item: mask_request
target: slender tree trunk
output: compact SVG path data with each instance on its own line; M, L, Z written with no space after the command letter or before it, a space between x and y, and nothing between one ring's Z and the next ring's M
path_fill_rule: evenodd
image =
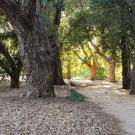
M20 74L22 70L22 63L19 56L17 54L17 58L14 60L16 60L15 64L17 65L13 66L16 68L12 68L11 66L11 71L12 69L11 74L9 74L11 79L11 88L19 88L19 84Z
M13 73L15 74L13 74L10 76L11 80L11 88L19 88L19 74Z
M95 61L93 64L89 64L90 76L89 80L90 80L94 81L96 78L96 68Z
M134 60L133 67L131 77L131 81L130 94L135 94L135 62Z
M115 60L113 59L114 60L110 60L109 64L108 62L109 66L109 71L108 80L111 84L112 83L116 82L115 77L115 70L116 66L115 68L116 64L115 66Z
M62 69L60 57L59 51L57 51L56 54L55 61L53 65L53 78L54 76L53 80L53 84L56 85L64 85L65 83L63 79ZM58 50L59 50L58 47L56 40L56 38L54 34L53 37L50 39L49 40L51 45L56 47L57 49Z
M59 54L59 52L56 57L56 60L54 66L54 85L65 85L65 83L63 79L62 69L61 62Z
M130 62L130 55L129 48L127 43L127 39L125 35L124 37L123 35L121 43L122 57L122 85L123 89L129 89L130 87L130 79L131 81L130 77L131 78L130 74L131 76Z
M2 41L2 40L3 40L7 38L12 38L13 42L14 40L17 46L18 45L17 38L14 32L13 31L9 33L3 33L3 35L1 36L1 40L2 39L0 42L0 53L4 56L7 61L7 63L6 63L2 60L0 60L0 65L9 76L10 76L11 80L11 88L19 88L19 80L20 74L22 67L22 63L19 56L19 52L15 52L17 53L13 55L15 56L12 56ZM5 38L2 38L3 37L2 36L5 37ZM7 37L6 36L7 34Z
M62 69L60 57L60 53L58 50L56 61L54 68L54 85L65 85L65 83L63 79ZM55 6L55 13L54 22L53 22L57 30L58 33L58 27L60 26L61 14L63 6L60 5L64 5L63 2L64 1L57 1L56 5ZM57 45L56 40L55 40L54 41L55 45ZM54 40L55 38L54 36Z
M71 76L71 68L70 64L67 64L67 72L66 79L70 80Z
M108 81L112 83L116 82L115 77L115 67L116 69L115 65L116 67L115 62L115 53L114 53L112 58L107 57L104 53L100 51L98 47L91 41L90 42L92 46L93 46L96 51L96 53L106 61L109 65L109 70L108 77Z

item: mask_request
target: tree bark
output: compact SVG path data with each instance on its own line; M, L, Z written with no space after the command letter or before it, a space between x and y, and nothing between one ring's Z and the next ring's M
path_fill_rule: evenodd
M58 53L56 57L57 60L55 61L54 68L54 85L65 85L65 83L63 79L62 68L60 58Z
M15 74L13 74L10 76L11 80L11 88L19 88L19 74L13 73Z
M62 69L60 57L59 50L56 39L56 38L53 34L53 37L49 39L51 45L56 47L57 49L55 60L55 61L52 68L53 68L53 78L54 76L53 80L53 84L56 85L65 85L65 83L63 79Z
M60 52L58 51L56 58L57 59L54 67L54 85L65 85L65 83L63 79L62 69L60 57ZM58 0L55 6L55 11L54 22L53 22L57 29L60 25L61 15L61 14L63 6L63 1L60 1L60 4ZM55 39L55 41L56 46L57 44ZM58 33L58 28L57 31ZM60 49L60 46L59 47Z
M125 12L123 12L126 7L125 3L121 2L120 7L120 12L121 28L121 43L122 59L122 85L123 89L130 89L131 75L130 59L130 52L128 43L127 38L128 40L128 33L127 20L126 22L127 16L126 17Z
M36 97L53 96L55 95L54 91L53 82L54 77L53 76L53 69L58 51L57 47L53 44L51 44L49 40L49 36L50 36L48 31L46 22L43 19L41 15L40 4L39 0L25 0L18 6L17 1L13 0L12 1L6 0L2 0L0 6L5 12L9 19L15 31L19 41L20 45L20 54L23 65L26 72L26 87L25 91L24 96L29 97Z
M111 84L112 83L116 82L115 77L115 70L116 66L115 68L116 64L115 66L115 60L113 59L108 63L109 65L109 69L108 80Z
M51 97L55 96L53 84L53 66L55 62L56 54L57 51L56 46L51 45L49 42L48 36L47 33L47 29L45 26L45 25L40 17L34 15L33 17L32 14L30 18L21 19L21 23L20 21L19 26L21 25L21 27L17 27L17 25L15 25L19 22L12 23L17 34L20 44L20 54L23 65L26 72L26 87L23 96L30 97L40 97L51 96Z
M56 85L65 85L65 83L63 79L62 69L60 57L59 50L55 39L54 44L57 48L57 50L58 50L56 54L56 58L54 59L56 59L54 65L53 70L54 74L53 72L54 77L53 75L54 78L53 79L53 84Z
M121 40L121 44L122 56L122 85L123 89L129 89L130 87L131 75L130 60L130 53L129 48L127 43L127 39L126 36L123 36Z
M90 80L94 81L96 78L96 65L94 61L93 64L88 64L88 65L90 72L90 76L89 80Z
M41 33L37 34L37 31L33 32L35 30L32 30L28 35L27 33L27 38L26 36L24 40L22 37L23 42L24 41L26 40L25 44L22 44L20 50L21 48L21 56L27 75L26 73L27 78L26 85L26 93L25 93L27 97L39 97L50 96L54 96L53 79L53 70L52 68L55 60L55 56L53 56L55 52L53 52L53 47L50 47L49 42L48 43L47 38L42 35L42 34L46 35L46 33Z
M16 58L14 58L15 63L15 67L13 70L11 67L11 71L12 70L10 75L11 81L11 88L19 88L19 84L20 80L19 82L21 72L22 70L22 63L19 55L19 51L16 56Z

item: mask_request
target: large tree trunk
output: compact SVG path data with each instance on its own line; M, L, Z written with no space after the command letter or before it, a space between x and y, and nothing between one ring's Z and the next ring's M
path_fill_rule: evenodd
M18 26L22 25L20 26L22 27L18 27L15 25L13 25L16 31L20 44L20 54L23 65L26 71L26 85L25 92L23 95L23 96L30 97L40 97L51 96L55 96L53 85L53 66L55 62L56 58L57 50L56 46L50 44L49 41L47 31L47 29L44 24L41 18L37 16L33 16L30 18L25 18L25 20L21 20L21 22ZM17 23L19 22L14 22ZM27 26L26 24L27 21Z
M58 52L56 45L50 43L49 39L52 35L52 33L48 31L47 24L50 21L44 21L41 14L41 2L38 0L23 0L23 2L20 2L20 5L18 5L18 1L14 1L2 0L1 1L0 7L4 10L10 21L15 31L19 41L20 45L20 54L23 66L24 66L26 73L26 85L25 94L23 94L27 97L37 97L52 96L56 95L54 93L53 82L54 78L53 73L54 66Z
M131 81L130 77L131 79L130 73L131 75L130 62L130 55L129 48L127 42L126 36L123 36L122 39L121 43L122 57L122 85L123 89L129 89L130 87L130 79Z
M51 55L53 55L50 53L52 53L49 47L49 43L47 43L46 39L41 35L37 35L35 32L35 35L32 31L31 33L27 34L27 37L22 41L27 41L25 45L23 44L22 44L20 49L22 62L26 71L26 78L27 76L26 83L26 93L25 93L27 97L39 97L50 96L54 96L53 79L53 59ZM34 34L31 34L32 33Z
M111 84L112 83L116 82L115 77L115 70L116 66L115 68L116 64L115 66L115 60L114 59L110 60L111 61L107 64L109 64L109 71L108 80Z

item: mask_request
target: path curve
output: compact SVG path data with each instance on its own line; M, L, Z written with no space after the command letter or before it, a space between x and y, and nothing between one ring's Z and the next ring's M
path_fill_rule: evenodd
M79 88L79 92L86 96L89 101L93 102L104 109L105 112L113 115L118 119L121 121L122 126L124 130L128 132L128 135L135 135L135 96L133 95L129 95L127 91L123 89L121 89L121 83L117 83L113 84L109 83L106 81L92 81L85 80L81 81L75 81L73 82L78 83L82 85L82 86L89 85L86 87L81 87Z

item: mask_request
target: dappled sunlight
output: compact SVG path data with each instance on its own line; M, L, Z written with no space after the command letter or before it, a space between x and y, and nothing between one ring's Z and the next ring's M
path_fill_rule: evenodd
M121 95L127 95L128 91L127 93L127 90L121 89L117 89L113 91L115 92L114 93Z
M103 87L107 88L111 88L113 86L107 85L103 86Z
M91 88L100 88L102 86L91 86Z
M135 96L133 95L129 95L129 91L122 89L122 87L121 82L115 83L108 83L105 81L96 81L92 83L95 86L89 86L84 89L80 90L81 93L88 97L87 100L89 100L91 102L95 103L104 109L104 111L115 116L117 118L121 120L125 125L127 129L134 132L135 126L135 118L134 120L135 114Z
M103 93L105 91L99 90L95 90L96 93Z
M110 96L105 96L105 98L110 98Z

